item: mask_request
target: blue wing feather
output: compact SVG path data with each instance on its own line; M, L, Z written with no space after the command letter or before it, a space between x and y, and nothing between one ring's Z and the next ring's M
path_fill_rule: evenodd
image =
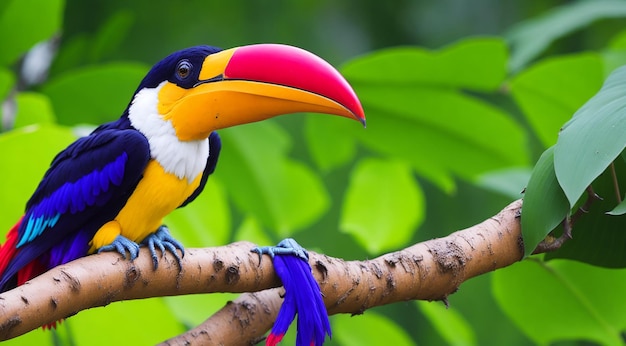
M118 214L136 187L150 158L149 144L146 138L139 132L127 126L127 120L123 119L101 126L88 136L79 139L57 155L27 204L24 219L18 231L18 247L21 251L8 265L0 279L0 288L6 285L19 270L33 260L45 254L51 267L85 255L89 248L88 243L99 228Z

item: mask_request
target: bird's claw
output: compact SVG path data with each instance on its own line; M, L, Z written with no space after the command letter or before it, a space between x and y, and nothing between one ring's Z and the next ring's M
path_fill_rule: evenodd
M268 254L272 259L276 255L292 255L300 258L305 261L308 261L309 258L308 253L305 249L292 238L286 238L280 242L275 246L270 246L256 247L250 250L252 252L256 252L259 256L259 266L261 263L263 253L264 254Z
M126 259L130 259L131 262L138 257L139 251L139 245L133 241L121 235L118 235L111 244L100 247L97 252L99 253L104 252L115 251L121 255ZM126 256L128 252L129 257Z
M165 256L166 249L173 254L178 264L180 270L182 270L182 258L185 254L183 245L171 236L168 228L162 224L156 232L150 235L142 241L142 244L147 246L150 252L155 271L158 267L158 257L156 253L156 247L161 251L161 257ZM177 250L181 250L181 256L178 255Z

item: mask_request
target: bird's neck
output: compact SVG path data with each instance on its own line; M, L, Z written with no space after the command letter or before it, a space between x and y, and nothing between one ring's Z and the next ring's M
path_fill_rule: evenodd
M149 141L151 157L159 163L167 173L171 173L181 179L185 178L191 183L205 168L209 153L208 139L193 141L180 141L170 121L166 121L159 115L157 107L158 101L158 93L162 85L155 88L144 88L136 94L128 110L128 117L132 126L143 134Z

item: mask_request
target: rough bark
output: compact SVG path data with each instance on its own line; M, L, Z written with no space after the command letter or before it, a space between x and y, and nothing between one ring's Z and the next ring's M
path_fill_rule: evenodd
M259 263L258 255L249 251L255 245L247 242L239 242L223 247L186 250L181 273L171 255L161 258L158 270L153 270L148 250L142 249L140 257L133 262L121 259L119 255L111 253L89 256L53 269L15 289L0 295L0 339L13 338L43 325L75 314L87 308L106 305L114 301L160 296L220 292L258 292L244 294L197 327L163 343L169 345L212 344L252 344L261 339L273 323L281 303L280 289L269 289L281 286L268 259ZM521 199L509 205L498 214L473 227L453 233L446 237L422 242L402 250L364 261L348 261L310 252L310 263L324 295L329 314L344 313L359 314L371 307L407 300L443 300L456 291L461 283L472 277L507 266L521 259L524 253L519 216Z

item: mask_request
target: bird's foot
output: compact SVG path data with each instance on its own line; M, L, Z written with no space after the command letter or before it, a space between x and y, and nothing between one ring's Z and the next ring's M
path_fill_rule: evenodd
M305 261L308 261L309 257L307 251L299 244L295 240L291 238L287 238L279 242L277 246L272 246L256 247L250 250L259 254L259 265L260 265L263 254L268 254L272 259L276 255L292 255L300 258Z
M138 257L139 251L139 244L121 235L118 235L113 242L108 245L103 246L98 249L97 253L105 252L116 251L126 259L130 259L132 261ZM129 257L126 256L128 252Z
M162 224L156 232L150 235L142 241L142 244L147 246L150 252L155 270L158 268L158 257L156 253L157 246L163 257L167 249L173 254L178 264L180 270L182 270L182 258L185 254L183 245L171 236L168 228ZM181 256L178 255L177 250L181 250Z

